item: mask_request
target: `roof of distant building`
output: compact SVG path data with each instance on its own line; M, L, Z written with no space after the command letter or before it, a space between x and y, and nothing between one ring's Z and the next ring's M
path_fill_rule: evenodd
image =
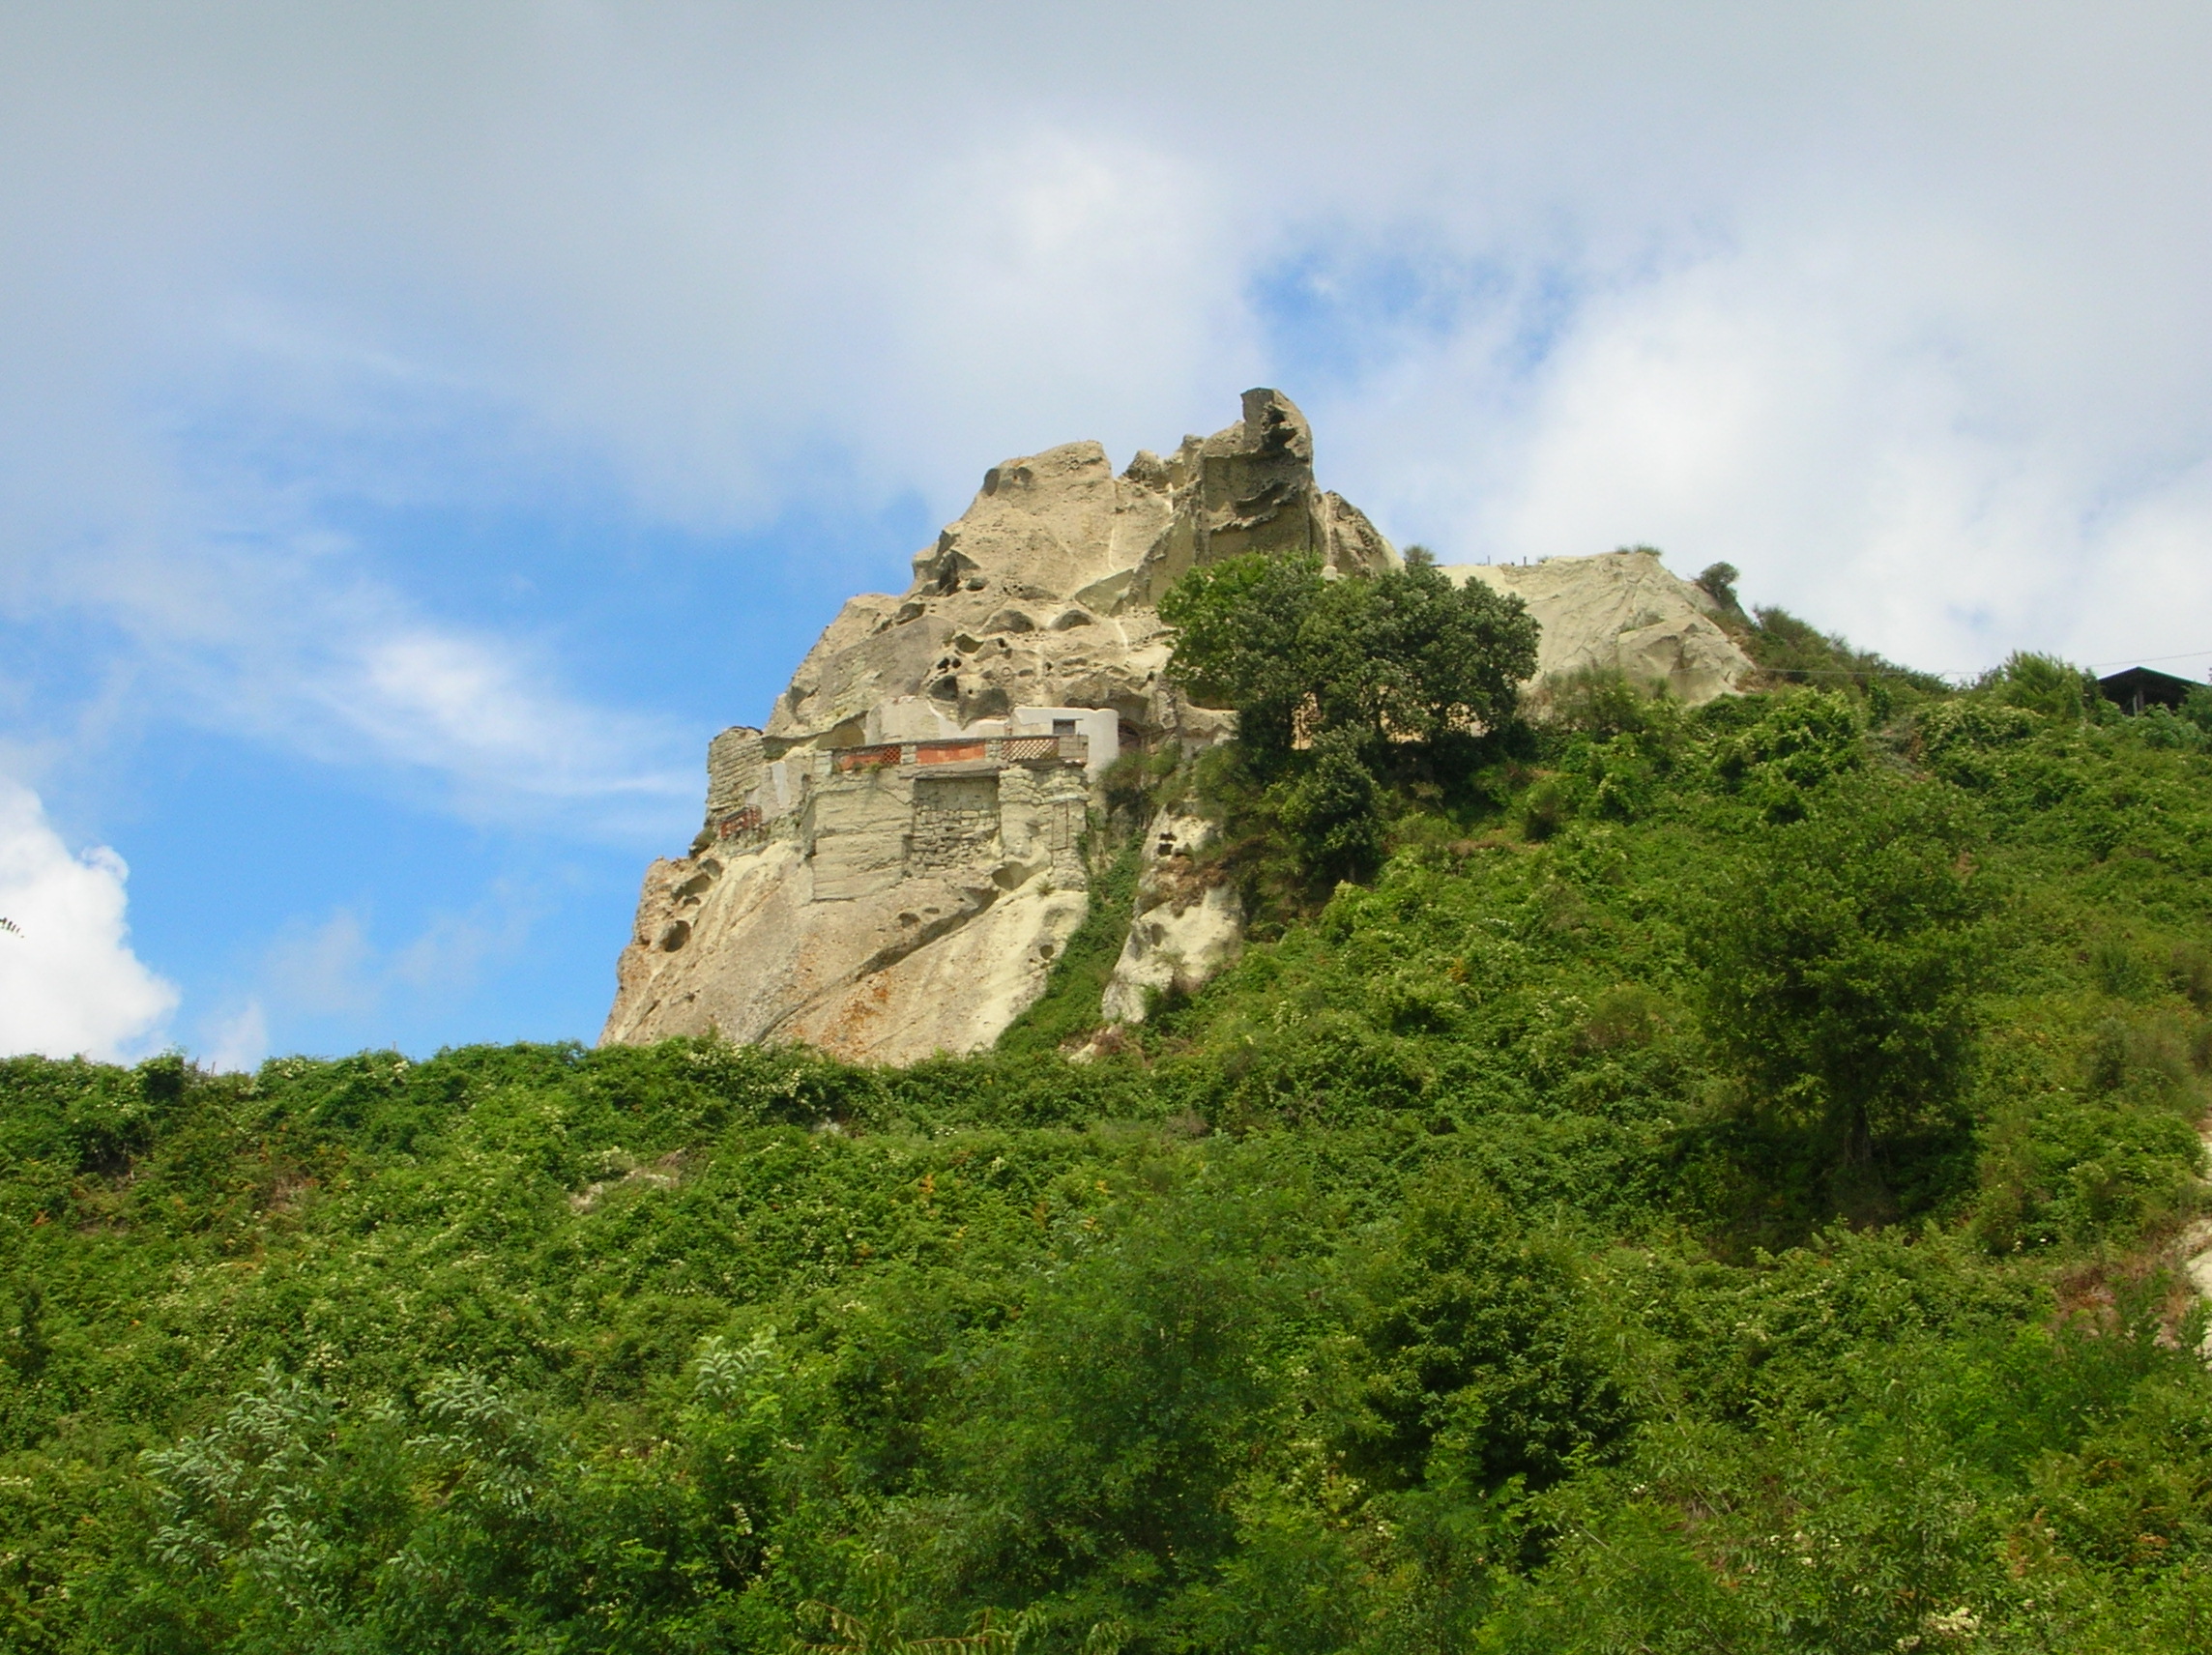
M2203 686L2195 681L2140 666L2098 679L2100 691L2109 699L2135 712L2140 712L2146 706L2179 707L2193 690Z

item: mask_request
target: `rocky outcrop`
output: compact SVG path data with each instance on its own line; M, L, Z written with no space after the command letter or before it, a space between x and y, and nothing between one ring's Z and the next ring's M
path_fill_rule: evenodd
M1524 598L1540 626L1538 670L1527 692L1540 706L1548 683L1581 670L1618 671L1634 682L1665 687L1675 699L1693 706L1743 689L1756 673L1755 665L1715 620L1721 608L1703 589L1669 572L1650 550L1625 550L1588 557L1554 557L1532 565L1449 566L1443 571L1461 583L1470 578Z
M1097 443L1075 443L994 466L970 508L917 558L909 590L850 599L807 654L763 728L734 727L710 743L706 824L687 855L650 868L602 1043L717 1031L737 1041L802 1040L850 1058L894 1062L985 1046L1034 999L1090 904L1083 836L1102 770L1129 747L1204 746L1234 729L1229 714L1190 706L1162 679L1169 646L1154 604L1188 567L1243 552L1315 553L1342 574L1391 567L1398 555L1358 510L1314 482L1311 428L1286 396L1265 389L1245 393L1241 420L1209 438L1187 437L1168 458L1143 450L1117 476ZM1165 896L1153 951L1119 978L1141 1010L1144 991L1231 953L1241 924L1219 896L1178 907Z
M1317 556L1339 576L1391 568L1398 553L1357 509L1315 483L1311 428L1279 392L1254 390L1237 423L1163 456L1143 450L1118 475L1097 443L1074 443L994 466L970 508L915 559L907 592L851 598L810 650L762 728L733 727L709 744L706 823L686 855L649 869L602 1043L717 1031L735 1041L801 1040L852 1059L896 1062L984 1048L1033 1001L1090 908L1085 830L1101 803L1100 777L1121 753L1175 743L1191 752L1234 732L1233 714L1189 705L1164 679L1170 645L1155 605L1188 568L1243 552ZM1696 703L1737 688L1753 667L1714 620L1714 600L1639 551L1525 566L1461 566L1446 572L1523 595L1543 628L1534 692L1578 668L1616 669ZM1194 990L1237 955L1244 923L1234 887L1208 871L1204 819L1172 809L1150 825L1134 918L1101 1009L1109 1021L1140 1021L1153 994Z
M1167 460L1142 450L1119 477L1096 442L1074 443L991 468L970 508L914 561L914 584L902 597L867 594L850 600L802 662L766 727L769 738L824 742L858 738L867 712L892 697L920 696L959 728L1007 714L1018 705L1071 705L1113 710L1138 729L1178 729L1181 716L1158 678L1168 652L1154 604L1188 567L1248 551L1320 553L1339 571L1372 570L1395 565L1397 553L1357 509L1313 482L1311 430L1295 405L1275 391L1247 392L1241 421L1209 438L1187 437Z
M1182 807L1169 807L1156 815L1146 835L1133 917L1123 948L1102 997L1102 1016L1110 1023L1143 1022L1155 994L1191 994L1237 958L1242 947L1244 913L1235 887L1198 858L1216 835L1216 824Z

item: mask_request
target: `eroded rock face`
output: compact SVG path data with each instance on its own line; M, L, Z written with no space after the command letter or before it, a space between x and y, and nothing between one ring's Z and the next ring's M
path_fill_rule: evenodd
M1141 450L1119 477L1097 443L1070 444L993 467L970 508L914 561L914 584L902 597L867 594L850 600L802 662L766 727L771 739L823 740L859 730L870 709L892 696L923 696L959 726L1004 715L1019 705L1071 705L1113 710L1137 729L1177 730L1181 716L1159 679L1169 651L1153 605L1189 567L1249 551L1319 554L1343 572L1394 566L1398 553L1356 508L1313 482L1311 432L1301 413L1277 391L1246 392L1242 420L1208 438L1187 437L1169 459Z
M717 1031L737 1041L802 1040L853 1059L895 1062L986 1047L1039 993L1091 901L1082 841L1103 770L1129 746L1202 748L1234 733L1234 714L1188 705L1162 678L1170 647L1154 605L1189 567L1244 552L1317 555L1341 575L1395 566L1398 553L1356 508L1314 483L1311 428L1287 397L1257 389L1235 425L1161 456L1143 450L1117 476L1097 443L1074 443L994 466L970 508L917 558L907 593L855 596L821 634L762 729L733 727L710 744L707 823L687 855L650 868L602 1043ZM1445 572L1522 595L1542 626L1536 698L1547 682L1583 667L1615 668L1695 704L1738 688L1754 668L1713 619L1713 600L1641 552L1524 566L1460 566ZM1208 880L1193 855L1209 829L1200 818L1170 814L1151 824L1134 923L1101 1007L1108 1020L1139 1020L1151 991L1194 990L1237 955L1244 922L1232 886Z
M986 1047L1033 1000L1089 908L1082 837L1100 772L1128 745L1207 745L1234 731L1233 716L1189 705L1161 679L1169 647L1153 604L1187 567L1242 552L1317 553L1343 573L1392 566L1398 555L1361 513L1313 481L1311 429L1290 399L1266 389L1245 393L1242 419L1209 438L1187 437L1168 459L1143 451L1118 476L1097 443L1074 443L993 467L971 508L916 559L909 591L850 599L801 663L764 729L732 728L710 744L707 823L689 854L650 868L602 1043L717 1031L737 1041L803 1040L850 1058L895 1062ZM1241 917L1221 914L1210 944L1181 938L1181 911L1161 957L1225 957Z
M1102 1016L1110 1023L1143 1022L1152 994L1193 993L1239 956L1242 947L1244 914L1235 887L1212 874L1197 857L1215 837L1216 825L1203 817L1173 807L1157 813L1146 835L1134 915L1124 945L1102 997Z
M1526 692L1540 705L1547 683L1582 669L1617 670L1634 682L1662 685L1683 704L1698 705L1741 689L1757 671L1754 664L1713 618L1719 607L1703 590L1670 573L1651 551L1620 551L1589 557L1555 557L1533 565L1448 566L1442 571L1461 583L1472 577L1501 592L1522 595L1540 626L1538 671Z

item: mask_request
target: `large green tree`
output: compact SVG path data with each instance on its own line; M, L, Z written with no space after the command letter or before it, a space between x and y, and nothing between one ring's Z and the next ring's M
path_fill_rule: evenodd
M1521 600L1475 581L1456 585L1416 546L1401 567L1373 576L1328 577L1318 558L1249 555L1196 568L1166 595L1160 611L1179 635L1170 676L1201 700L1237 709L1243 741L1259 755L1280 762L1303 740L1324 751L1351 748L1371 763L1387 744L1434 740L1450 732L1499 729L1515 715L1520 684L1534 673L1538 627Z

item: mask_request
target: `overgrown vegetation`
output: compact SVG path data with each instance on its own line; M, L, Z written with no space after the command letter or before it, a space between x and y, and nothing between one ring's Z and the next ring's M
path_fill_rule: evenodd
M991 1647L1056 1652L2163 1650L2212 1647L2212 1393L2179 1241L2202 1205L2197 1135L2212 1047L2212 721L2084 702L2072 670L2022 656L1971 690L1855 676L1685 711L1599 679L1568 687L1547 726L1364 745L1372 860L1362 883L1325 884L1268 794L1285 779L1234 751L1121 777L1126 803L1190 787L1244 825L1223 841L1266 923L1237 969L1087 1065L1053 1055L1082 1019L1071 988L999 1055L874 1072L789 1050L524 1047L272 1061L251 1077L18 1059L0 1066L0 1638L24 1651L750 1650Z
M1136 893L1142 822L1128 819L1101 828L1093 837L1094 861L1102 861L1091 879L1091 904L1084 921L1053 966L1044 994L998 1042L999 1051L1017 1054L1055 1052L1073 1037L1088 1033L1097 1025L1101 998L1121 952ZM1131 754L1127 768L1135 771L1143 763L1142 755Z
M1161 614L1179 632L1170 672L1204 703L1236 710L1240 737L1213 779L1244 832L1274 844L1308 886L1371 875L1380 851L1384 789L1394 783L1438 787L1440 778L1478 769L1482 751L1516 724L1519 684L1535 670L1537 628L1522 601L1474 581L1455 587L1423 547L1410 547L1404 566L1370 578L1328 579L1319 558L1248 555L1192 570L1162 601Z

